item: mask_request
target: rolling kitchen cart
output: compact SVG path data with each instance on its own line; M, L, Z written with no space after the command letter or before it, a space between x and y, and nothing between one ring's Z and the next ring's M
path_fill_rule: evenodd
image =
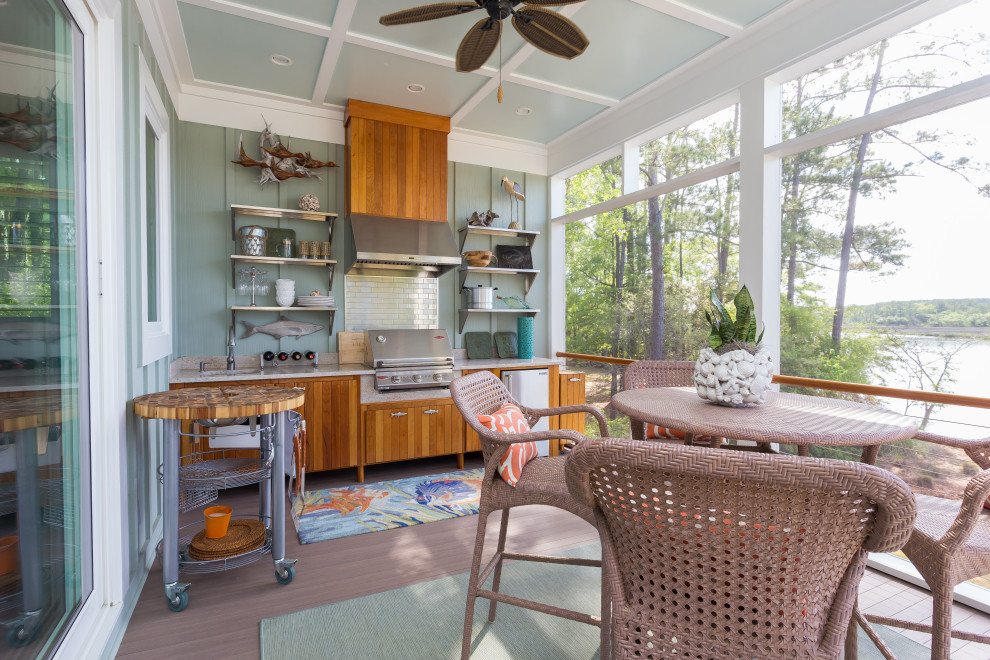
M303 405L306 393L302 389L258 386L225 386L189 388L144 395L134 399L134 413L142 418L163 420L161 481L163 489L163 539L159 547L163 570L163 581L167 605L171 611L180 612L188 605L188 583L178 582L179 572L200 573L219 571L246 565L270 553L273 559L276 580L282 584L289 584L294 576L295 560L285 559L285 510L283 430L290 422L290 411ZM261 545L227 557L196 559L190 555L189 546L200 523L184 526L193 532L180 538L178 520L180 504L185 511L204 504L214 497L216 490L259 482L259 520L265 525L264 538ZM257 433L261 458L237 458L224 451L204 452L186 457L188 465L180 465L180 437L198 434L182 434L180 428L181 421L201 422L205 425L221 425L232 418L259 418L259 424L243 433Z
M17 607L17 615L2 622L7 631L6 640L12 648L24 647L35 639L40 629L45 611L48 606L42 560L44 537L43 523L51 521L43 519L43 512L52 503L52 492L42 498L44 488L39 478L38 429L58 429L64 421L75 415L71 397L63 397L60 392L43 392L22 397L7 398L0 412L0 433L12 433L16 452L15 507L17 514L18 536L18 563L20 575L19 589L0 595L0 613L5 613L12 606Z

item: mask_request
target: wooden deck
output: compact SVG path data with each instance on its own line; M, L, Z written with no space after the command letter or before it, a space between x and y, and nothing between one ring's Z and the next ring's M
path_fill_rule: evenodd
M412 527L300 545L290 521L287 525L286 556L299 559L295 580L288 587L276 584L270 559L227 572L182 577L192 583L188 608L179 614L167 610L162 587L160 563L153 566L116 657L142 660L208 657L230 659L259 659L259 620L468 571L477 521L474 515ZM533 506L513 510L508 545L548 553L598 541L595 529L575 516L549 507ZM931 601L926 592L870 570L861 586L861 605L869 612L918 616L918 620L931 620ZM437 473L455 469L453 458L413 461L366 468L366 482ZM963 629L990 633L990 616L964 606L956 606L955 623ZM355 484L353 469L309 475L306 488L312 489ZM221 492L221 502L233 506L236 512L249 512L257 508L255 487ZM953 660L986 660L990 655L990 646L953 640ZM185 515L181 524L192 522L202 514L197 511ZM469 455L466 467L480 466L478 455ZM927 635L907 632L908 636L926 644ZM498 525L488 525L492 548Z

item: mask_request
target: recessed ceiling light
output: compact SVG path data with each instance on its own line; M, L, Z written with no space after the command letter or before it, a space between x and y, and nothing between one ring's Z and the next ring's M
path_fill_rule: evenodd
M515 110L515 114L523 116L532 114L533 111L532 108L526 107L520 107Z
M272 54L269 59L275 64L281 66L292 66L293 60L289 57L284 55L278 54Z
M425 91L425 86L421 84L415 83L407 85L406 89L412 93L421 93Z

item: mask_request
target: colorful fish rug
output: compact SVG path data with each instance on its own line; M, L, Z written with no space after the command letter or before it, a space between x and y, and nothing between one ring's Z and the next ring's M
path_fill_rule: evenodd
M434 475L343 487L310 491L293 501L292 515L301 545L348 536L409 526L478 513L483 467Z

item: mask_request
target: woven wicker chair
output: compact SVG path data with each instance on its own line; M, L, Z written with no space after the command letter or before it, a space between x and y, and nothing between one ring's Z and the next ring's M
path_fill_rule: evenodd
M667 361L639 360L626 366L623 376L623 390L630 390L640 388L677 387L693 387L695 362L686 361ZM638 440L645 440L645 423L641 421L630 418L631 438Z
M868 614L864 617L857 612L857 619L887 658L894 658L893 653L875 635L865 621L923 632L932 633L932 660L946 660L950 659L951 637L990 645L990 636L952 630L952 607L954 586L975 577L990 574L990 512L982 507L990 493L990 438L979 440L958 439L923 431L916 434L915 438L946 446L961 448L984 470L968 482L961 501L920 494L916 495L918 515L913 532L902 550L922 575L931 590L933 598L933 622L929 625Z
M499 592L501 570L504 560L511 559L594 566L602 566L600 561L505 552L505 542L510 508L518 506L536 504L553 506L571 512L594 525L595 519L592 507L575 501L568 492L564 479L565 456L534 458L525 466L515 487L509 486L498 474L497 465L512 444L537 440L566 439L578 444L586 438L574 430L556 430L514 434L508 434L492 431L479 422L478 415L491 415L507 401L517 404L532 427L543 416L573 413L590 413L597 419L601 436L608 436L607 424L600 411L589 405L575 405L545 409L533 409L513 400L503 383L490 372L484 371L453 379L450 389L453 401L469 426L479 434L485 463L485 470L481 491L477 532L468 590L463 635L462 658L469 658L475 602L478 597L490 599L489 621L494 621L498 601L594 625L601 625L600 617L526 600ZM480 572L488 515L500 509L502 514L496 552L484 570ZM493 577L492 590L479 588L491 573Z
M858 463L608 439L581 442L568 457L565 481L576 500L595 507L603 544L603 603L611 598L610 629L602 629L602 658L840 658L868 553L898 549L910 535L915 516L914 498L905 483L887 471Z

